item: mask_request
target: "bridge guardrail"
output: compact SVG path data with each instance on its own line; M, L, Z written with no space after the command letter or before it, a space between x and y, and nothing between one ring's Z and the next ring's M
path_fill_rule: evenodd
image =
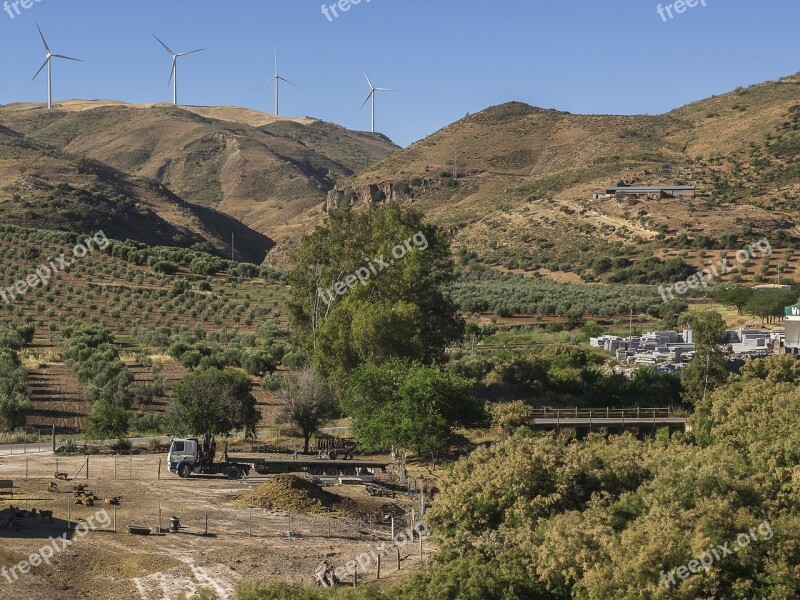
M690 415L687 411L673 407L659 408L633 408L621 409L608 407L604 408L555 408L544 407L533 409L533 419L643 419L676 418L685 418Z

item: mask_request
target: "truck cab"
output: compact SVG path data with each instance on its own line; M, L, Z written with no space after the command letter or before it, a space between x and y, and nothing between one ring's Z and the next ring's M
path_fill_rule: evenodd
M198 438L174 438L171 443L167 459L169 471L185 478L193 472L198 460Z
M202 440L195 438L173 438L171 443L167 461L169 471L176 474L182 478L187 478L193 474L202 474L207 475L224 474L231 479L239 479L249 474L252 465L228 459L226 449L224 459L220 462L215 461L216 453L216 443L212 435L206 434Z

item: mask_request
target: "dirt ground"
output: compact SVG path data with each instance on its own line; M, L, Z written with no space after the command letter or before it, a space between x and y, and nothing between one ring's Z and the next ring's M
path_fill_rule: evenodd
M14 480L13 498L0 495L0 511L11 504L23 510L53 510L54 524L42 523L39 517L26 519L23 529L0 528L0 569L0 599L48 600L52 599L165 600L188 597L204 588L213 591L221 599L233 598L234 585L243 580L267 582L276 579L312 584L318 563L325 558L334 566L343 565L358 555L391 543L390 525L381 523L383 515L396 514L396 534L409 526L411 507L419 505L405 493L392 498L369 497L364 486L327 486L324 490L349 498L345 504L352 510L324 515L289 513L280 508L247 510L233 503L239 496L265 480L261 477L237 481L199 476L184 480L163 470L158 480L158 455L129 458L91 457L89 479L85 471L85 457L58 458L58 470L78 477L68 482L58 481L58 491L49 491L56 465L53 455L0 457L0 480ZM401 567L398 573L396 550L387 556L381 567L381 583L395 581L420 565L419 544L415 542L400 547ZM100 498L122 497L120 507L100 503L93 507L74 505L73 485L80 483ZM49 566L41 563L26 574L9 570L47 545L59 548ZM83 536L73 531L68 537L73 542L61 551L62 542L51 542L66 532L68 520L74 525L92 517L96 528ZM152 535L138 536L127 533L128 524L154 528ZM358 576L363 583L376 581L376 564L372 564ZM181 518L181 533L166 533L171 515ZM425 541L422 562L427 561L434 548Z

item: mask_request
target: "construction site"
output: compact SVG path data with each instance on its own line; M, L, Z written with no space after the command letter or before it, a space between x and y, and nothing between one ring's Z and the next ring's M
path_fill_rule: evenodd
M241 581L267 582L276 579L312 585L379 585L396 581L400 574L428 560L432 551L425 535L418 535L427 499L423 482L404 474L404 469L385 456L386 470L369 476L322 477L303 472L248 476L240 479L201 474L183 478L168 471L166 453L155 452L126 455L60 455L32 448L0 456L0 564L7 566L0 575L0 598L49 599L53 597L156 600L194 597L234 598L235 586ZM296 459L285 455L265 455L272 465Z

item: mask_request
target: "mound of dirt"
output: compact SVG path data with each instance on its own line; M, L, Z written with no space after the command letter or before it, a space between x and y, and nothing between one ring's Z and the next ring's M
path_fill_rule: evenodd
M343 499L339 496L326 491L320 486L302 477L290 474L280 474L271 478L266 482L239 497L234 503L238 506L245 508L275 508L291 512L301 512L323 514L342 505Z

